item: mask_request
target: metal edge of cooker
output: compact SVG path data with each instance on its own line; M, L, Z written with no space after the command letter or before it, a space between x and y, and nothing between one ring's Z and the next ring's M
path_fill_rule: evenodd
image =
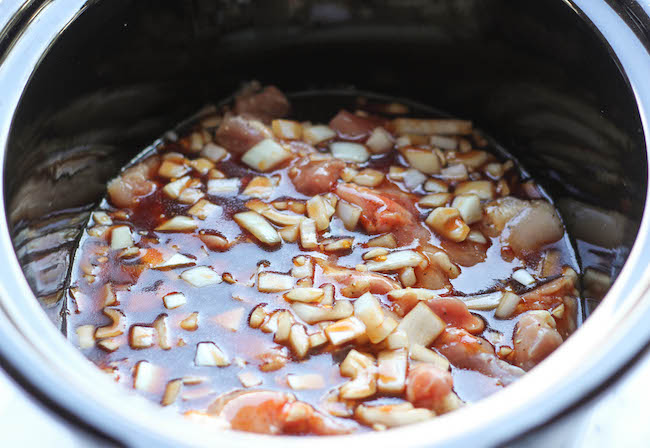
M587 403L633 364L650 340L650 327L644 324L650 317L650 267L649 209L647 200L638 236L622 271L605 299L577 333L549 359L512 386L461 411L440 417L431 421L389 431L337 437L336 441L347 446L362 444L428 446L435 444L488 446L512 441L535 430L543 431ZM14 252L6 219L0 220L0 252L6 255L0 275L0 364L19 383L42 403L81 429L103 436L116 443L132 446L149 446L155 443L162 446L199 445L213 443L243 446L262 441L273 446L303 446L306 442L315 447L331 443L331 438L262 436L235 432L219 432L199 427L157 410L156 406L112 383L67 342L47 318L35 299L23 275ZM3 87L3 99L0 103L0 142L3 162L14 110L42 56L65 29L93 3L83 0L51 1L39 2L8 1L7 19L0 17L0 39L7 45L0 59L0 83ZM628 81L636 100L645 136L646 147L650 147L649 135L650 83L646 82L650 61L647 47L648 7L639 2L612 2L588 0L565 0L604 40ZM5 215L5 204L0 202L0 212Z

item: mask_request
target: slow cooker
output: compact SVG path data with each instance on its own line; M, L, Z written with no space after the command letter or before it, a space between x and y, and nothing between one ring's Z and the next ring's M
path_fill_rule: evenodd
M71 255L88 210L103 194L105 182L146 145L205 104L224 98L248 78L276 84L285 91L356 88L420 101L459 116L470 117L519 159L556 198L581 260L586 319L581 328L547 360L509 388L460 411L423 423L384 432L342 436L334 440L342 446L476 446L545 444L568 439L591 401L635 362L650 341L650 244L647 212L650 87L650 4L634 0L541 0L522 2L497 0L6 0L0 3L0 142L2 160L0 246L4 264L0 272L0 356L3 368L32 395L77 428L107 442L126 446L247 445L264 442L270 446L330 446L331 438L275 437L220 431L185 421L164 411L112 383L67 342L63 315L68 312L65 286Z

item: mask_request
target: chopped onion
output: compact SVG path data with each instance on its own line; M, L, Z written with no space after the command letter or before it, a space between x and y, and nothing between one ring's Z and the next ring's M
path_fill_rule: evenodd
M190 284L196 287L203 287L220 283L222 282L222 278L215 272L211 268L204 266L199 266L185 271L179 276L184 280Z
M252 179L247 185L242 194L252 197L259 198L266 198L270 197L278 183L278 178L274 177L270 178L258 176Z
M277 326L274 337L274 342L281 343L285 342L289 337L291 328L294 322L293 317L290 312L286 311L280 311L274 314L277 314Z
M423 187L425 191L432 193L447 193L449 190L449 186L444 182L440 180L436 179L428 179L425 183Z
M500 301L495 311L495 317L502 319L506 319L510 317L514 312L518 305L521 299L518 295L508 291L504 292Z
M373 294L366 292L354 301L354 316L361 320L366 327L377 327L385 320L384 312L377 298Z
M346 251L351 249L354 242L354 238L341 238L334 240L326 240L322 242L322 250L326 252L333 252Z
M479 197L473 193L468 195L457 195L453 201L452 206L458 210L464 222L469 225L476 223L482 219L483 211Z
M405 187L410 190L414 190L420 186L426 181L427 177L423 173L416 169L413 168L408 170L404 173L403 180Z
M432 208L441 207L446 205L453 196L449 193L435 193L424 196L419 199L418 203L421 207Z
M451 207L438 207L433 210L425 220L426 224L433 229L436 233L445 238L455 242L461 242L466 239L470 231L470 229L462 219L458 210Z
M376 127L372 132L370 136L366 142L366 146L374 153L376 154L389 152L392 149L394 144L392 135L388 131L382 127Z
M457 297L457 298L463 301L467 305L468 309L473 310L491 310L497 308L502 298L503 293L499 291L496 292L471 296Z
M441 162L437 154L431 150L412 147L401 148L402 154L410 166L425 174L436 174L440 173L441 167Z
M388 298L393 301L398 301L402 299L407 299L414 298L417 300L428 300L438 298L440 297L435 291L427 289L421 288L410 288L394 290L388 292Z
M384 340L397 328L398 324L396 320L389 316L387 316L379 326L373 327L369 327L366 329L366 333L370 341L374 344L378 344Z
M471 230L469 234L468 235L467 240L480 244L487 244L487 240L483 234L480 231L476 230Z
M362 258L365 260L371 260L376 259L380 257L384 260L385 256L389 254L388 250L384 248L374 248L376 249L372 249L364 254L363 254ZM378 261L380 260L376 260L374 261Z
M324 331L332 345L341 345L354 339L355 339L365 333L366 327L357 317L347 317L349 318L342 319L326 327Z
M386 348L392 350L401 348L408 347L409 343L407 334L403 330L396 328L385 340L385 344Z
M287 382L292 390L310 390L323 389L326 384L324 379L322 375L318 374L302 374L304 375L289 374L287 377Z
M126 319L124 315L120 310L109 308L104 308L103 313L112 321L110 325L105 326L97 328L95 332L95 339L101 339L115 337L123 334L126 328Z
M258 377L255 373L251 372L240 372L238 375L238 379L239 379L243 387L248 388L254 387L262 384L262 379Z
M357 143L341 142L336 142L329 145L333 157L350 162L362 163L367 161L369 159L370 155L365 146Z
M196 188L187 188L182 191L177 200L181 203L187 205L193 205L198 201L204 196L203 192Z
M224 328L233 332L237 331L241 325L245 310L243 307L238 307L222 313L214 317L213 319L216 323Z
M303 130L302 125L298 122L290 120L278 119L272 120L272 130L275 136L282 139L291 140L298 140L302 138Z
M424 362L429 363L434 365L443 371L448 371L450 368L450 363L446 358L434 351L419 344L412 344L409 348L409 354L411 359L415 361Z
M285 299L292 301L309 303L320 302L323 296L324 292L321 288L306 287L308 288L295 288L291 290L284 295Z
M382 247L392 249L397 248L397 241L395 237L392 233L387 233L389 234L382 235L371 239L365 244L369 247Z
M337 204L336 213L343 223L346 229L352 231L356 229L359 220L362 212L361 208L353 204L340 200Z
M188 163L191 167L202 175L207 175L210 170L214 168L215 164L211 161L206 158L198 158L193 160Z
M221 206L212 203L206 200L201 199L194 205L188 210L188 214L196 217L199 219L204 220L210 216L213 215L221 214L223 210Z
M329 127L325 125L316 125L314 126L310 126L303 128L303 137L306 142L313 145L317 145L318 144L336 137L336 132Z
M317 241L316 224L314 220L308 218L301 221L300 226L300 236L301 244L304 249L315 249L318 245Z
M134 372L134 389L147 392L152 392L157 382L157 380L161 372L158 367L146 361L141 361L136 364Z
M154 328L145 326L137 325L133 325L130 330L129 341L131 348L136 349L148 348L153 346Z
M441 319L423 302L419 302L409 313L404 316L398 327L406 333L410 344L418 344L427 346L435 340L445 329L446 323Z
M169 160L164 160L160 166L158 173L161 177L170 178L180 178L189 172L191 168L183 164L175 163Z
M210 142L206 144L201 152L201 156L205 157L213 162L218 162L223 159L228 155L228 151L224 148L215 144Z
M387 350L379 352L377 356L378 371L377 380L377 388L379 392L394 394L398 394L403 392L406 385L407 357L407 352L404 348L397 350Z
M197 344L195 357L194 361L195 365L200 366L223 367L230 365L231 363L229 359L221 349L215 344L211 342L202 342Z
M334 305L330 307L310 305L303 303L295 302L292 304L292 308L297 315L304 321L309 324L313 324L326 321L334 321L352 316L354 310L352 304L346 300L337 300Z
M314 222L317 230L321 231L326 230L329 226L331 217L334 211L328 202L321 196L315 196L308 200L306 204L308 217L315 221Z
M326 344L328 341L327 337L324 332L325 331L320 331L313 334L309 335L309 340L310 348L316 348Z
M295 283L295 279L290 275L271 272L260 272L258 275L258 290L265 293L285 291L294 287Z
M455 195L466 195L473 194L477 196L482 200L490 200L494 198L495 194L494 186L492 182L483 180L484 181L472 181L464 182L456 186Z
M376 187L382 183L385 177L383 173L379 171L372 169L364 169L354 176L355 177L351 180L358 185L369 187Z
M363 404L359 405L355 411L355 416L363 423L370 426L377 426L388 428L403 426L425 421L435 417L435 413L428 409L420 408L414 408L412 404L408 403L400 403L402 404L382 405L371 406Z
M78 342L78 347L81 349L85 349L90 348L95 346L95 327L92 325L82 325L77 327L76 331Z
M190 176L185 176L169 183L163 187L163 192L168 196L173 199L177 199L190 180Z
M160 269L173 268L183 266L188 266L195 265L196 261L182 254L177 253L172 255L169 259L159 264L151 267L154 269Z
M275 229L264 217L257 213L252 211L247 212L236 213L233 218L239 225L252 234L261 242L268 245L275 245L281 243L281 239L278 233Z
M121 343L117 338L107 338L109 339L104 339L98 342L97 345L102 349L108 352L112 352L117 350L120 347Z
M290 225L292 226L287 226L277 231L283 241L290 243L294 243L298 240L299 234L299 225Z
M198 316L199 318L198 312L193 312L187 317L181 321L179 325L183 329L187 331L196 331L198 328Z
M169 333L168 316L165 314L160 314L154 322L153 325L156 331L158 338L158 344L161 349L166 350L171 349L170 332Z
M131 229L127 226L118 226L112 228L111 235L111 249L116 250L128 248L133 246L134 244L133 238L131 233Z
M470 150L466 152L456 152L448 154L448 160L452 163L460 163L464 165L471 171L476 169L483 165L487 162L488 158L488 153L484 151L474 150Z
M400 281L404 287L409 287L414 286L417 282L417 278L413 267L409 267L401 269L399 273L399 277Z
M524 286L530 286L534 284L535 284L535 280L530 273L524 269L519 269L512 274L512 278Z
M373 356L369 354L365 354L360 352L355 349L351 349L348 353L340 365L340 369L341 375L354 378L366 371L373 370L375 365L375 360Z
M292 156L292 153L272 139L265 139L258 143L250 149L242 156L241 161L251 167L263 172L269 171Z
M188 232L196 229L198 226L193 218L185 216L175 216L162 224L155 228L156 231L173 232Z
M429 141L432 146L445 150L450 151L455 151L458 147L458 142L456 138L452 137L437 135L432 135Z
M217 196L234 195L238 194L241 184L241 180L238 178L226 178L222 179L212 179L208 180L207 185L207 193L211 195Z
M379 271L381 272L397 270L406 267L415 267L424 261L424 257L417 252L410 250L406 250L402 251L393 252L387 255L383 261L368 261L366 265L369 271Z
M461 164L451 164L445 168L441 169L441 175L444 179L452 181L456 181L463 180L467 179L469 176L468 172L465 166Z
M252 328L259 328L263 324L265 320L268 315L265 309L264 310L264 305L259 305L254 308L249 318L249 326Z
M294 266L291 271L291 275L296 278L301 278L312 277L314 274L314 265L312 261L311 257L307 257L301 255L293 259Z
M467 135L472 133L472 121L453 119L427 119L405 118L398 118L392 121L396 133L400 135L406 134L427 135Z
M164 394L161 400L161 406L169 406L175 402L181 390L183 383L181 379L177 379L168 382L166 386Z

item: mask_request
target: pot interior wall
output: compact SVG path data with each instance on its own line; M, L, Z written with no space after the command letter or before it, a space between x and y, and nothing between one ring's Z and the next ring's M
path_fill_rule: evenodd
M635 101L613 58L591 28L563 1L512 2L504 0L232 1L116 0L92 3L64 32L34 72L15 117L5 167L5 198L16 251L35 294L56 321L66 304L62 289L78 232L89 207L103 195L105 181L116 174L119 167L168 129L209 102L219 101L249 79L275 84L285 91L350 87L413 99L461 117L468 117L512 152L555 197L577 245L583 269L597 269L602 279L615 278L636 236L646 191L646 156ZM597 281L587 284L585 295L597 302L608 284Z

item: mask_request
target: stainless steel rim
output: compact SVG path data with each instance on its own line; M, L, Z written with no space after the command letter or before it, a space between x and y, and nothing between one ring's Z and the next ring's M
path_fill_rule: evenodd
M435 444L464 444L468 442L490 445L501 443L544 423L583 399L615 374L650 341L650 326L644 325L650 318L650 268L648 268L650 214L647 200L638 236L623 270L606 298L582 328L549 359L518 382L501 392L461 411L440 417L428 422L380 433L372 433L340 437L336 442L349 446L361 444L427 446ZM262 439L275 446L323 446L331 444L332 438L310 438L272 437L231 432L219 433L186 422L127 392L107 379L52 326L32 294L14 254L7 223L0 221L0 252L6 255L5 264L0 272L0 335L3 340L0 353L10 371L22 382L28 384L39 397L75 419L119 442L134 446L157 444L168 446L216 444L234 446L247 446ZM20 101L21 95L41 57L62 31L86 9L86 0L46 1L37 14L38 20L28 24L0 63L0 82L6 95L0 106L0 146L5 149L0 156L3 162L13 113ZM650 58L645 47L625 21L604 1L576 0L567 3L597 29L618 60L636 98L646 139L646 147L650 147L648 113L650 106L650 85L646 81L650 68ZM3 202L0 213L7 215Z

